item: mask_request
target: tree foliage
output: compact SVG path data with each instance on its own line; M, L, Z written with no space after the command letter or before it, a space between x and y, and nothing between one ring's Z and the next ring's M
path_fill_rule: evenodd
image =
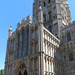
M4 70L2 70L4 69L0 70L0 75L4 75Z

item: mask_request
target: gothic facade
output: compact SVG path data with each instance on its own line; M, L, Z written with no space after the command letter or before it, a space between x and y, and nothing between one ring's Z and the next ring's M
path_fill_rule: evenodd
M16 31L12 33L12 29L10 25L7 43L6 58L5 62L5 66L4 75L75 75L75 40L75 22L72 22L71 20L71 16L69 7L68 2L67 0L34 0L33 7L33 20L31 23L31 17L30 15L25 18L27 19L24 19L20 22L17 25Z

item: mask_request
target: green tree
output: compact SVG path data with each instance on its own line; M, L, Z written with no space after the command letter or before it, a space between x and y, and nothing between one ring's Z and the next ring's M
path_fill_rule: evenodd
M4 75L4 70L2 70L4 69L0 70L0 75Z

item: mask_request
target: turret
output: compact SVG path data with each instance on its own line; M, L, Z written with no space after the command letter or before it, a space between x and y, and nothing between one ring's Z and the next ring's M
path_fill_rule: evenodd
M43 13L41 5L39 4L38 16L38 21L42 23L43 23Z
M8 37L9 38L10 38L12 34L12 29L10 25L10 27Z
M39 39L39 51L42 51L43 50L42 47L43 38L42 40L43 36L43 13L42 8L40 4L40 2L39 2L38 15L38 23L39 21L38 26ZM41 38L40 39L40 37L41 37ZM40 48L40 46L41 46L41 47Z

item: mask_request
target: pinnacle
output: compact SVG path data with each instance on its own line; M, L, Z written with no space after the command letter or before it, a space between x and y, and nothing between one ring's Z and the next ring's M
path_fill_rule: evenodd
M9 31L12 31L11 25Z

